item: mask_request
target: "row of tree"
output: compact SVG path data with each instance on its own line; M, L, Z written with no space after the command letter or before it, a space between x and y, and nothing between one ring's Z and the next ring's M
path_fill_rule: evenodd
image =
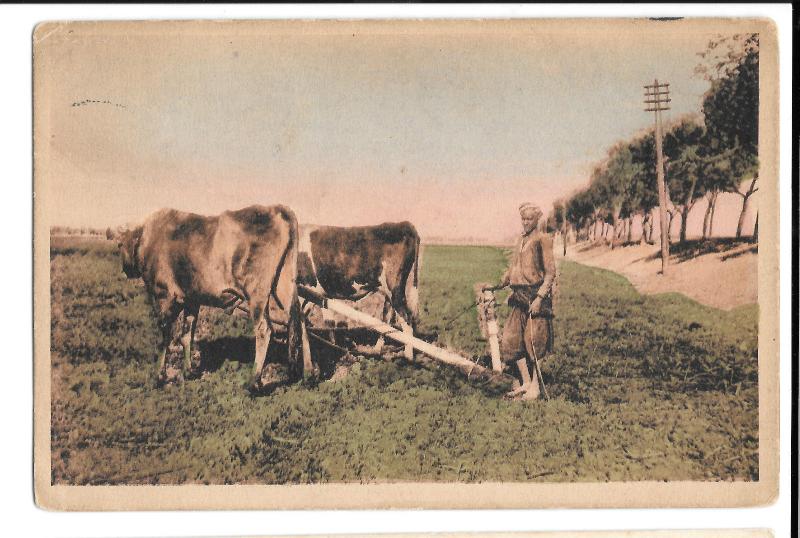
M58 236L78 236L82 235L87 236L108 236L109 228L105 230L85 226L83 227L74 227L57 225L55 226L51 226L50 231L51 235Z
M685 241L688 215L701 198L708 202L703 224L703 238L712 236L717 198L721 192L735 193L742 197L742 208L735 237L740 237L751 196L758 190L758 34L742 34L710 41L706 51L699 54L704 60L695 70L709 81L710 86L703 99L702 114L684 116L666 126L663 138L668 219L668 230L672 233L674 221L680 220L679 241ZM609 149L605 159L593 168L588 187L563 200L556 201L548 220L548 227L562 232L566 238L568 229L572 229L580 239L608 240L613 248L615 243L632 240L633 220L639 216L642 224L641 241L653 242L653 227L658 211L655 136L653 128L628 140L619 142ZM755 236L759 222L756 217Z

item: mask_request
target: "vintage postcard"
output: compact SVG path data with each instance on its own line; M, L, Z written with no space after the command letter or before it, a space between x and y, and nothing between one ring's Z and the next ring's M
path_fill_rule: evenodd
M34 30L35 495L40 507L60 510L626 507L731 507L770 504L778 494L778 57L775 26L767 19L554 19L550 20L45 22Z

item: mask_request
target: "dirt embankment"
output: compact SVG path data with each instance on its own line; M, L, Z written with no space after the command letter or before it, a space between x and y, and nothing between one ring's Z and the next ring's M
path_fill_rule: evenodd
M671 246L670 261L666 276L661 275L661 259L659 245L637 244L616 247L612 250L606 245L583 243L568 246L566 259L587 265L607 269L621 274L627 278L640 293L653 294L668 292L679 292L705 305L727 310L743 305L758 303L758 244L725 238L718 238L710 241L693 240ZM560 243L554 247L559 257L563 251Z

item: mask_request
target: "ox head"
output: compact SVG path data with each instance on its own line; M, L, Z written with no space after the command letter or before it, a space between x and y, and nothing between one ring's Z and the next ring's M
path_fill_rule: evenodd
M128 278L138 278L142 276L139 260L139 250L142 234L142 227L140 226L131 230L123 229L117 231L116 237L120 254L122 261L122 267L124 272Z

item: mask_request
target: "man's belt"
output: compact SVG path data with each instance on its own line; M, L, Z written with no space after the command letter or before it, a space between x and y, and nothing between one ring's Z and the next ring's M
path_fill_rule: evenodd
M541 283L533 285L514 285L510 286L512 290L511 294L508 298L508 304L513 307L523 308L527 310L531 303L536 299ZM548 296L543 299L542 309L537 317L552 317L552 307Z
M518 289L525 290L529 290L533 289L538 290L544 282L542 280L541 282L530 284L512 284L509 286L513 291Z
M512 292L509 298L509 304L516 306L527 308L530 304L536 298L540 285L510 285Z

